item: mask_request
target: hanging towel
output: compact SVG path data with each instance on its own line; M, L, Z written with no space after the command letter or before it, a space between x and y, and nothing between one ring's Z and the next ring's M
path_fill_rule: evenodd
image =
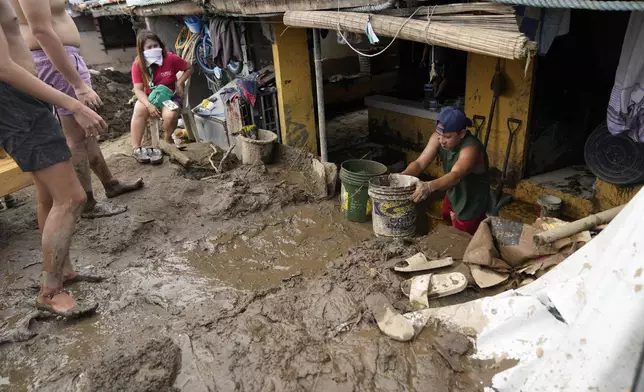
M632 11L624 39L619 63L616 73L615 82L611 94L607 112L607 123L609 131L614 135L626 132L635 142L644 142L644 12L638 12Z
M218 67L224 69L229 63L233 59L239 62L243 61L241 46L236 26L233 20L222 18L212 18L209 27L213 50L213 60Z

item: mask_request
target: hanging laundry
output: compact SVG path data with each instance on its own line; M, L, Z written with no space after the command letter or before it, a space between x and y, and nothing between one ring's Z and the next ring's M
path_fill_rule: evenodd
M644 142L644 12L632 12L624 39L619 63L616 73L615 81L609 101L607 113L607 123L609 131L614 135L626 132L635 142Z
M519 25L519 30L527 36L530 40L538 42L538 54L542 56L546 55L553 43L555 38L559 36L568 34L570 25L570 9L557 9L517 6L516 11L517 20Z
M374 45L375 44L379 42L379 39L376 34L370 21L368 21L365 28L365 32L369 40L370 44Z
M252 78L244 79L239 80L237 84L239 89L245 98L250 102L251 106L255 106L256 97L258 90L258 82L253 76Z
M213 59L216 65L223 69L229 64L231 60L235 60L239 62L243 61L242 51L239 36L236 25L233 20L224 18L212 18L209 27L213 50Z

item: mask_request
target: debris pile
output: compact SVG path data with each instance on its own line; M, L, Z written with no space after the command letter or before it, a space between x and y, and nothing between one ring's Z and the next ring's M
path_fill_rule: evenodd
M92 71L91 76L92 87L100 97L103 102L103 106L99 113L108 124L108 130L100 136L100 141L115 139L124 134L130 132L130 122L133 110L133 106L128 103L133 95L131 78L129 74L107 69L100 71Z

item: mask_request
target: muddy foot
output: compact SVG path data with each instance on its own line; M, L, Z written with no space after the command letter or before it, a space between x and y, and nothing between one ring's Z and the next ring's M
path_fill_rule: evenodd
M76 318L93 314L98 307L98 304L93 302L78 302L70 295L64 291L62 291L52 296L41 295L36 298L36 308L39 310L51 313L66 318Z
M97 202L91 206L87 205L81 215L84 219L91 219L103 217L108 217L116 215L123 213L127 211L127 206L102 202Z
M123 182L117 180L112 184L105 186L105 193L107 198L111 198L127 193L143 188L144 183L142 178L138 178L135 182Z

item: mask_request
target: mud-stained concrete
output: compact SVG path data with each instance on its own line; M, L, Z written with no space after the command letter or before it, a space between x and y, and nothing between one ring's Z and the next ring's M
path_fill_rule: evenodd
M446 227L438 227L427 236L407 242L374 239L369 224L353 224L342 218L336 200L321 201L306 174L306 159L295 152L274 166L242 166L233 161L223 174L201 180L167 161L160 167L139 165L129 156L116 153L107 162L119 177L144 177L145 189L113 200L128 205L128 213L110 218L80 221L72 244L71 257L77 269L106 275L102 283L77 283L69 288L76 297L100 302L96 316L76 321L65 321L36 312L33 306L40 270L40 249L32 188L17 195L30 200L23 206L0 213L0 286L4 299L0 305L0 391L410 391L481 391L490 369L498 369L498 364L472 364L465 357L474 350L470 338L452 333L434 321L411 343L394 342L380 333L363 299L372 292L383 292L399 311L409 311L409 303L399 289L403 277L389 269L398 259L423 251L429 256L461 257L470 236ZM464 302L482 295L469 289L457 296L429 302L434 306ZM203 146L190 146L188 154L203 154ZM104 149L112 153L127 141L121 141ZM99 184L94 191L103 198Z

